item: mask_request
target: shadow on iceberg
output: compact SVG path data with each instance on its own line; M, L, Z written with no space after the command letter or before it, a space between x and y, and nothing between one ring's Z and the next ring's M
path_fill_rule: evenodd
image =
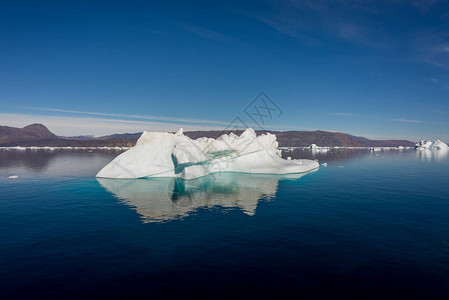
M180 218L200 208L208 208L218 206L226 208L238 208L248 215L254 215L259 200L269 200L275 197L279 180L288 179L297 179L309 173L282 175L238 174L234 173L219 173L192 180L185 180L177 178L120 179L97 178L98 182L106 189L127 205L135 209L144 223L155 222L161 222Z

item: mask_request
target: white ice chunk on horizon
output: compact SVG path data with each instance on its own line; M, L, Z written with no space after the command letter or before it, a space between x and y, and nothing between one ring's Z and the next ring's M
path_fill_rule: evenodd
M430 149L432 147L432 143L431 141L423 140L422 141L417 143L415 146L415 148L422 149Z
M330 147L322 147L318 146L315 144L311 144L309 147L310 150L315 151L322 152L326 152L330 150Z
M432 149L441 150L448 150L449 148L449 146L443 142L439 140L436 140L432 145Z
M252 128L248 128L239 136L232 134L224 134L215 139L205 137L193 140L183 134L182 128L177 133L157 132L143 132L136 145L118 156L101 170L96 176L106 178L134 178L157 177L177 177L185 179L192 179L219 172L258 173L256 174L290 174L307 172L320 167L316 161L308 160L285 160L281 158L275 135L269 133L258 136Z
M443 142L439 140L436 140L433 144L431 141L423 140L422 141L417 143L415 146L416 149L426 149L443 150L447 150L449 149L448 145Z

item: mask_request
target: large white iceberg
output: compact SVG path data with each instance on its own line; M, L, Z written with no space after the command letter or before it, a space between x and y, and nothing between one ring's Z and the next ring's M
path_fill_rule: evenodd
M423 140L415 145L415 148L418 149L428 149L443 150L447 150L449 149L448 145L443 142L439 140L436 140L433 144L431 141Z
M320 167L318 162L310 160L285 160L281 158L275 135L269 133L256 136L254 129L248 128L239 136L232 133L228 135L224 134L217 139L207 138L201 138L193 140L183 134L182 128L176 134L164 132L144 132L137 142L135 146L118 156L98 173L96 177L111 178L175 177L186 179L193 179L213 173L222 172L256 173L261 174L290 174L306 172Z

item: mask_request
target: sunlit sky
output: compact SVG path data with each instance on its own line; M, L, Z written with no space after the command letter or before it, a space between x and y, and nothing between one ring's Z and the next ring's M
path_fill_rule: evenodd
M282 110L282 114L267 121L262 128L278 130L319 130L340 131L372 138L421 140L438 138L449 142L449 2L441 0L417 1L395 0L359 1L283 0L254 1L0 1L0 125L21 127L33 123L42 123L58 135L91 135L158 130L224 129L237 117L249 126L258 127L243 111L262 90Z

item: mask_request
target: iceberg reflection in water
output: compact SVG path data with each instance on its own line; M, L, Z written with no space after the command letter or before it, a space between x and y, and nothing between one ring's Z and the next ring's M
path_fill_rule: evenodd
M420 160L427 161L443 161L448 158L449 150L445 149L438 150L432 149L420 149L416 150L416 155Z
M160 222L180 218L199 208L219 206L229 208L239 208L247 215L254 215L259 200L269 200L275 197L280 179L298 179L308 173L281 175L268 175L225 173L219 173L188 181L177 178L122 179L97 178L98 182L107 190L112 193L126 204L134 208L141 217L144 223L153 222Z

